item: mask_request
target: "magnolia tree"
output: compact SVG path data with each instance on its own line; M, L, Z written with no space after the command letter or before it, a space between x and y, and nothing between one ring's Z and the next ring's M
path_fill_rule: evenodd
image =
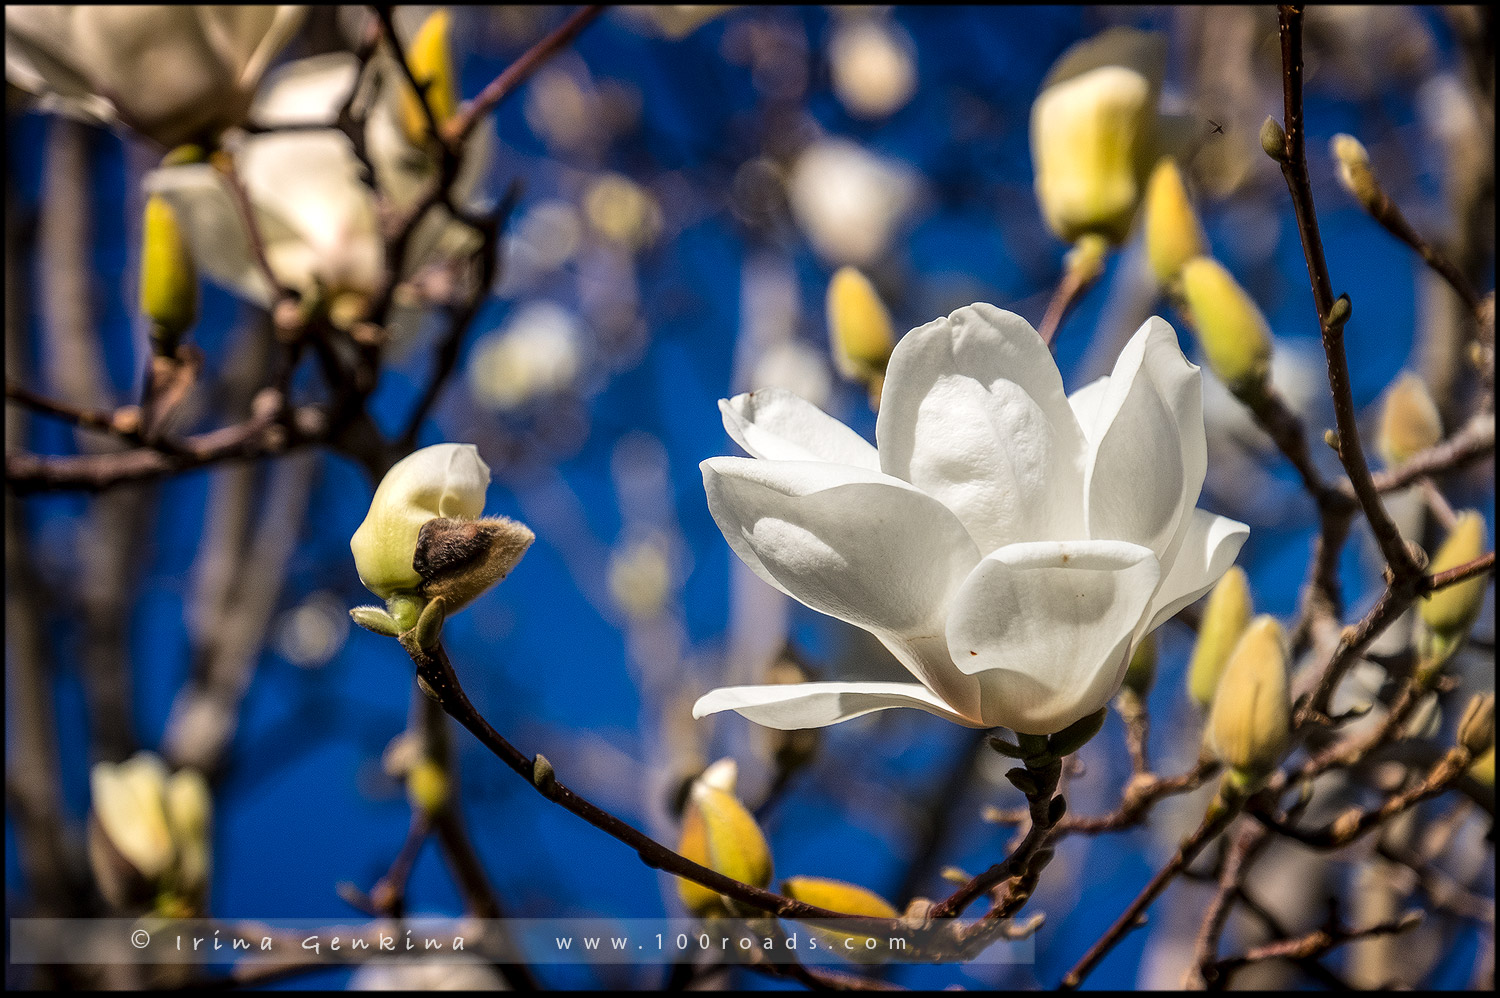
M822 990L934 986L1489 986L1493 977L1493 65L1489 16L1476 10L1193 8L1152 14L1153 31L1057 12L657 8L506 9L34 7L6 10L6 76L12 85L7 236L7 857L14 879L9 980L29 985L181 988L263 982L358 963L351 987L709 987L755 973ZM370 773L326 766L256 825L253 788L348 716L324 678L344 668L359 703L411 701L408 721L376 712ZM610 966L557 951L585 916L653 920ZM378 855L373 873L248 849L246 835L307 855L306 826L335 828L337 848ZM117 274L122 217L135 322L93 305L94 270ZM939 70L959 34L1015 48L980 72ZM347 799L392 797L403 786L410 818L399 845ZM988 232L959 281L932 260L934 235ZM455 915L438 954L390 954L380 940ZM534 794L490 813L475 775L509 767ZM629 749L619 743L621 666L638 700ZM229 956L182 957L182 939L246 941ZM274 738L256 714L302 705ZM689 108L702 73L720 107ZM614 495L583 469L602 452Z

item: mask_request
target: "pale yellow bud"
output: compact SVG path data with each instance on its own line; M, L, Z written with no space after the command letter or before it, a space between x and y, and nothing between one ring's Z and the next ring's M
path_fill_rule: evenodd
M171 352L180 337L196 322L198 307L197 276L189 248L172 207L162 196L153 194L147 200L144 210L139 294L141 311L151 320L153 339L162 351Z
M766 887L771 881L772 861L768 845L755 819L734 794L737 770L732 759L724 759L710 766L693 782L684 812L678 852L685 857L727 876L758 887ZM729 913L727 899L692 881L680 879L678 883L680 897L687 908L696 915L704 916Z
M787 896L799 901L844 914L894 919L900 914L883 898L868 889L841 881L827 878L804 876L790 878L783 882L782 892ZM836 952L855 960L872 959L885 950L881 945L868 950L865 945L870 936L833 931L825 928L812 928L812 932L827 946Z
M1222 265L1209 257L1198 257L1184 264L1181 271L1182 289L1200 345L1212 372L1238 396L1263 389L1269 376L1272 347L1270 330L1262 313L1251 298Z
M1458 743L1476 757L1494 746L1495 708L1495 696L1492 692L1472 697L1466 707L1459 723L1457 733Z
M1473 762L1468 769L1468 775L1483 786L1493 788L1495 771L1495 749L1493 744Z
M1419 605L1420 619L1430 638L1435 638L1449 653L1465 637L1479 615L1488 581L1487 573L1481 573L1466 580L1453 584L1423 597ZM1426 569L1431 575L1457 568L1482 556L1487 540L1487 528L1479 512L1469 510L1461 512L1449 534Z
M165 802L167 771L160 758L153 754L143 752L120 764L98 763L91 770L92 815L97 826L113 848L143 877L152 880L164 874L175 860L175 847L167 818Z
M835 273L828 286L826 308L834 364L842 376L877 391L896 341L892 321L873 284L859 271L851 266L844 266Z
M1338 164L1338 177L1342 186L1363 205L1373 209L1379 202L1380 188L1370 165L1368 154L1364 146L1351 135L1341 133L1334 136L1330 142L1331 152Z
M1072 46L1054 65L1032 107L1030 131L1036 190L1045 219L1056 234L1070 244L1086 233L1098 233L1117 243L1124 240L1133 221L1145 177L1156 157L1157 103L1166 44L1160 36L1118 27Z
M449 791L449 779L443 767L430 758L421 758L411 766L406 775L406 790L411 807L429 816L437 814L447 803Z
M1209 597L1200 624L1188 671L1188 688L1191 699L1201 707L1207 707L1212 703L1226 663L1249 623L1253 609L1252 599L1245 571L1237 565L1231 567L1218 582Z
M1440 414L1423 381L1412 372L1403 372L1388 390L1382 411L1377 446L1387 465L1396 466L1439 442L1442 437L1442 426Z
M200 901L207 892L211 861L211 845L209 839L212 817L212 799L206 780L197 769L185 768L172 776L166 786L165 801L167 820L177 851L177 862L172 887L185 900L191 902Z
M1169 157L1158 162L1148 182L1145 207L1145 243L1148 260L1159 284L1165 286L1174 283L1187 260L1208 254L1208 245L1200 223L1190 203L1181 173L1175 160Z
M1286 653L1282 629L1274 618L1265 614L1252 621L1231 653L1213 701L1207 729L1209 743L1216 756L1243 779L1252 783L1270 773L1286 754L1290 740L1291 703L1288 690Z
M440 8L426 19L407 48L406 57L413 79L425 86L426 103L436 123L441 126L456 113L458 106L456 79L451 54L451 14ZM401 90L401 124L408 138L415 146L425 143L428 137L427 118L417 94L407 84Z

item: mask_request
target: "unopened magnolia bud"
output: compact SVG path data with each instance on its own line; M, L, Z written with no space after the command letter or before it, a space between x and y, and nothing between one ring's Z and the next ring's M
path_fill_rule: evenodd
M1495 749L1493 745L1484 751L1470 766L1467 772L1470 777L1483 786L1493 788L1495 772Z
M755 819L734 794L737 771L734 760L724 759L710 766L693 782L684 811L678 852L686 858L734 879L759 887L766 887L771 881L772 863L769 848ZM727 899L707 888L685 879L678 881L680 898L690 911L699 916L727 914L730 910Z
M406 774L406 791L411 807L430 817L436 815L447 803L449 792L449 780L446 772L440 764L429 758L420 758Z
M504 518L475 519L481 515L490 471L472 444L440 444L418 450L393 466L377 488L367 516L350 541L358 574L366 587L389 602L387 607L401 632L414 626L428 600L443 599L445 613L453 614L506 575L519 560L535 537L526 526Z
M1071 243L1087 232L1099 234L1116 243L1123 241L1134 218L1145 175L1154 159L1162 41L1158 37L1118 28L1073 46L1056 64L1032 107L1031 142L1037 196L1047 223L1060 238Z
M1213 702L1225 665L1248 625L1254 610L1247 577L1243 569L1236 565L1231 567L1218 582L1210 595L1203 613L1188 670L1188 691L1192 700L1205 709Z
M1166 287L1176 281L1184 264L1191 259L1205 255L1209 252L1206 238L1188 197L1181 173L1175 160L1169 157L1158 162L1148 182L1145 205L1145 243L1148 260L1159 284Z
M1268 156L1279 163L1286 161L1286 136L1282 125L1272 117L1268 116L1261 127L1259 134L1259 138L1262 149Z
M1272 347L1270 330L1262 313L1251 298L1222 265L1209 257L1198 257L1185 264L1181 270L1182 289L1200 345L1213 373L1237 395L1241 396L1263 390L1269 377Z
M900 913L883 898L865 888L834 879L804 876L790 878L783 882L782 890L785 895L799 901L844 914L895 919ZM866 942L873 938L865 935L833 931L825 928L813 928L813 933L832 949L855 960L870 959L884 950L884 946L874 945L867 948Z
M1249 783L1268 775L1289 750L1291 706L1288 690L1286 653L1282 629L1274 618L1264 614L1250 623L1231 654L1214 699L1208 722L1208 741L1216 756Z
M173 353L179 339L196 321L198 306L198 288L196 272L188 245L173 209L164 197L154 194L147 199L144 211L139 295L141 311L151 320L152 338L158 353Z
M1412 372L1403 372L1388 390L1382 411L1377 446L1387 465L1396 466L1438 443L1442 437L1442 426L1440 414L1423 381Z
M1418 637L1419 657L1432 667L1446 660L1467 635L1480 613L1488 580L1487 574L1481 573L1468 579L1448 586L1422 597L1419 607L1420 627ZM1481 557L1487 542L1487 528L1479 512L1468 510L1460 513L1447 537L1427 567L1429 574L1438 574L1458 567Z
M1494 746L1494 730L1495 696L1492 692L1475 696L1468 703L1460 720L1457 732L1458 743L1476 757Z
M1334 136L1330 143L1331 152L1338 164L1338 178L1342 186L1365 207L1373 210L1379 203L1380 189L1370 165L1368 154L1364 146L1353 136L1341 133Z
M168 824L177 850L176 868L170 887L189 911L198 909L207 893L211 862L210 834L212 819L212 798L207 782L200 771L190 768L184 768L172 776L166 784L165 807Z
M456 79L451 56L451 14L440 8L426 19L407 49L406 60L413 79L425 86L425 101L439 127L456 113L458 105ZM421 145L428 140L427 116L418 97L409 86L404 86L401 95L401 122L408 139L415 145Z
M835 273L828 286L826 308L833 358L836 368L844 378L865 385L877 396L895 341L895 335L891 319L874 286L861 272L850 266L844 266Z
M89 829L89 856L100 890L115 908L141 910L153 904L184 914L197 913L206 894L210 861L209 834L212 806L206 782L199 771L186 768L171 777L159 756L143 752L120 764L97 763L90 774L92 802Z
M1136 695L1139 699L1144 700L1154 682L1157 662L1157 648L1154 634L1148 634L1140 642L1133 653L1127 669L1123 684L1124 688Z
M386 636L396 637L401 633L401 629L392 615L385 610L375 606L361 606L353 608L349 611L353 621L364 629Z

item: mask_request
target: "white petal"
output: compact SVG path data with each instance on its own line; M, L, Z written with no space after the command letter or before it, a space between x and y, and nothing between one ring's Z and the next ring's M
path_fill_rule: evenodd
M700 698L693 708L693 717L697 718L732 709L748 719L771 728L786 730L827 726L880 710L896 707L912 707L973 727L982 726L953 712L941 699L920 684L887 682L819 682L800 684L730 687L715 690Z
M1085 438L1090 441L1095 440L1098 435L1096 426L1101 408L1105 399L1110 376L1103 376L1076 391L1067 398Z
M956 513L984 552L1021 540L1083 537L1082 464L1085 454L1084 438L1064 393L1059 372L1040 336L1020 317L985 304L973 304L910 332L897 344L888 369L876 430L882 469L936 497Z
M295 61L281 67L267 77L252 107L251 117L255 124L267 126L318 123L332 126L358 77L359 61L351 52L335 52Z
M1051 734L1106 705L1123 679L1133 637L1159 579L1159 564L1150 549L1119 541L1027 542L1003 548L982 560L953 601L946 631L950 652L957 667L981 679L984 722L1034 734Z
M961 524L943 505L908 484L870 470L835 464L715 458L701 464L710 512L733 550L763 580L815 610L860 626L879 636L915 675L961 712L977 706L975 684L956 670L941 645L948 602L978 560L978 552Z
M1153 598L1147 625L1137 638L1155 629L1183 608L1207 593L1233 563L1248 536L1249 528L1245 524L1199 509L1193 509L1184 536Z
M1139 329L1123 350L1099 402L1087 476L1088 536L1097 539L1120 539L1147 546L1169 562L1173 543L1180 538L1179 526L1196 503L1207 467L1199 369L1184 358L1171 325L1154 316Z
M759 459L792 461L822 461L879 471L879 459L875 448L851 429L793 393L781 388L767 388L720 401L719 406L726 431L746 452Z

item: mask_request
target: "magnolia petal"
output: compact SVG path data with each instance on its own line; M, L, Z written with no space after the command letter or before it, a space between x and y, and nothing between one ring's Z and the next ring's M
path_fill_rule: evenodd
M821 727L852 719L875 711L899 707L912 707L972 727L984 726L956 713L935 694L920 684L888 682L819 682L800 684L731 687L714 690L700 698L693 707L693 718L700 718L726 710L734 710L755 723L781 730Z
M877 450L851 429L798 396L782 388L767 388L718 402L724 425L730 436L753 457L781 461L823 461L880 471Z
M1150 547L1165 562L1170 562L1172 545L1179 535L1179 526L1198 499L1207 465L1199 368L1185 360L1171 325L1152 316L1128 342L1103 390L1095 419L1087 477L1088 536L1124 540Z
M815 610L860 626L880 637L905 665L961 710L974 699L973 683L949 667L940 645L948 602L978 560L978 552L961 524L943 505L908 484L868 469L821 463L715 458L701 464L710 511L732 549L763 580Z
M1018 540L1082 537L1083 511L1080 501L1085 440L1064 394L1061 378L1048 349L1034 329L1020 317L986 304L975 304L911 331L896 345L888 370L876 429L882 469L912 483L953 510L984 552Z
M1099 427L1096 426L1101 408L1105 399L1109 382L1109 376L1102 376L1068 396L1068 400L1086 440L1091 442L1097 439Z
M351 52L334 52L299 60L283 65L268 75L251 109L251 118L257 125L270 126L320 124L332 127L343 104L347 99L359 76L359 60Z
M1137 637L1154 630L1183 608L1207 593L1231 566L1248 536L1249 528L1243 523L1199 509L1193 509L1179 547L1153 598L1146 627Z
M965 673L978 675L983 689L983 718L986 723L1032 734L1051 734L1106 705L1120 685L1128 660L1130 643L1159 580L1159 562L1148 548L1120 541L1027 542L1002 548L983 559L954 598L947 625L947 641L955 665Z

